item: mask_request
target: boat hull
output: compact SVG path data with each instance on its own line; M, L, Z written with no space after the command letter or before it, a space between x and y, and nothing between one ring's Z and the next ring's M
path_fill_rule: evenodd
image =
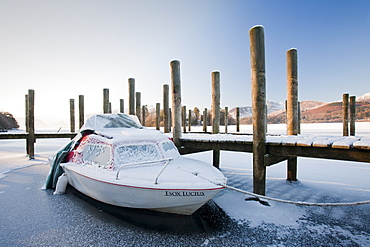
M92 198L105 203L117 206L123 207L147 209L168 213L187 215L191 215L192 214L223 189L223 187L215 186L212 188L201 189L197 188L187 188L182 189L177 187L175 188L159 188L154 185L151 187L132 186L113 181L113 182L104 181L73 170L73 167L63 166L64 171L67 175L69 184L82 193Z

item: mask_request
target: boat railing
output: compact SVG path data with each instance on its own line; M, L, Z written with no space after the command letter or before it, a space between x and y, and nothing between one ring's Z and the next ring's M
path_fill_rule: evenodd
M155 179L155 184L157 184L157 182L158 178L163 171L167 166L173 159L174 158L166 158L164 159L155 160L151 161L147 161L131 163L124 164L119 167L116 174L116 178L118 181L119 174L122 168L128 167L129 166L133 166L137 167L139 165L146 165L156 163L166 162L158 174Z

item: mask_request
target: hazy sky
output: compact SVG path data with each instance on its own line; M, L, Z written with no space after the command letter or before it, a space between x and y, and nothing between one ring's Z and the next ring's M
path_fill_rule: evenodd
M69 117L69 99L73 98L77 101L80 94L85 95L85 113L103 112L103 88L109 88L112 109L119 109L119 99L124 97L127 108L128 78L136 78L136 91L140 91L143 104L154 105L158 102L162 103L162 84L170 84L170 61L175 59L181 62L182 94L183 104L190 108L197 106L202 108L211 106L211 72L217 70L221 75L221 107L251 106L249 31L254 25L264 25L265 31L267 99L282 102L286 97L286 51L293 47L298 49L299 83L299 100L337 101L344 92L359 96L370 91L370 1L328 0L252 0L188 0L184 1L162 0L116 0L62 0L56 1L42 0L0 0L0 80L2 86L0 92L0 110L10 112L17 116L24 116L24 96L30 88L35 90L36 99L35 114L39 116L57 116Z

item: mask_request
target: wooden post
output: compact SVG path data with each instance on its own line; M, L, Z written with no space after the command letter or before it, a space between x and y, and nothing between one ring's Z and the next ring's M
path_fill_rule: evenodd
M141 117L142 121L142 125L145 126L146 124L146 112L145 105L143 105L142 108L142 119Z
M220 127L220 74L218 71L214 71L211 75L212 79L212 134L217 134L221 131L219 131Z
M169 126L168 124L169 128L170 132L171 130L173 125L172 118L172 111L170 107L169 109Z
M141 94L140 92L136 92L136 115L141 123L142 123L141 118Z
M29 131L29 98L27 93L25 96L25 121L26 133L30 132Z
M203 131L206 132L207 132L207 119L208 121L207 117L208 119L207 114L208 114L207 112L207 108L205 108L203 114Z
M190 108L188 111L188 129L189 133L191 130L192 116L192 112Z
M124 113L124 99L120 99L120 113Z
M187 128L186 119L186 106L182 106L182 119L183 133L186 133L186 126Z
M109 106L109 90L108 88L104 88L103 91L103 111L104 115L106 113L110 113Z
M356 96L350 96L350 136L355 136L355 130L356 114Z
M266 111L265 125L265 133L268 133L268 108L266 103L266 108L265 113Z
M26 133L29 133L29 97L27 93L25 96L25 121ZM27 137L26 142L26 153L29 154L29 140Z
M228 107L225 107L225 124L224 122L225 128L225 133L228 133Z
M347 136L349 135L348 128L348 108L349 94L343 94L342 110L343 118L343 136Z
M75 104L74 99L70 99L70 132L73 133L75 132Z
M252 103L253 125L253 185L254 193L265 195L266 169L264 162L264 157L266 153L266 143L265 145L266 137L266 98L265 65L264 29L262 26L255 26L250 31L250 47L252 90Z
M301 108L299 100L298 103L298 134L301 134Z
M218 71L214 71L211 75L212 79L212 134L219 134L220 124L220 74ZM218 149L214 149L213 152L213 166L219 168L220 156L220 150Z
M156 103L156 130L160 130L160 103Z
M298 82L297 49L291 49L287 51L287 107L286 111L287 117L287 135L297 135L298 133Z
M240 132L240 109L238 106L236 109L236 131L239 132Z
M181 131L181 87L180 66L180 62L176 60L172 60L170 64L171 68L171 73L172 95L172 109L173 131L173 140L176 146L180 146L180 139L182 134Z
M79 128L81 128L83 126L84 122L84 95L79 95Z
M28 127L29 125L28 140L28 145L29 145L28 149L29 159L34 159L34 152L35 154L34 144L36 140L35 138L35 134L34 115L34 107L35 93L33 89L29 89L28 94L28 106L29 112L28 114L29 118L29 122Z
M287 135L297 135L299 129L298 124L299 126L298 113L299 115L298 108L298 70L297 53L297 49L291 49L287 51L287 92L286 111ZM292 181L297 181L297 157L292 157L287 160L287 180Z
M163 118L164 126L164 133L169 133L171 128L170 125L170 119L169 100L169 86L168 84L164 84L163 87L163 112L164 120Z
M133 78L129 78L128 80L129 98L129 114L131 115L135 115L135 79Z

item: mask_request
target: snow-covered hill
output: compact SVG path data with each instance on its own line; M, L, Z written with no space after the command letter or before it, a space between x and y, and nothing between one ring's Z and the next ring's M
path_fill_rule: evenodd
M357 97L356 101L359 102L359 101L370 102L370 93L367 93L361 96Z

